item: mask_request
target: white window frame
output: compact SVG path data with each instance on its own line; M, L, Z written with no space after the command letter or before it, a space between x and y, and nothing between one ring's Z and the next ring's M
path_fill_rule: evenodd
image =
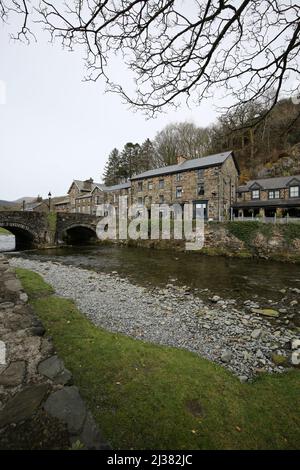
M294 198L299 197L299 186L290 186L289 190L289 194L290 198ZM293 190L296 190L297 194L291 194L295 191Z
M255 189L251 191L251 196L252 200L259 200L260 198L260 191L259 189ZM257 196L258 197L254 196L254 193L256 194L257 192Z

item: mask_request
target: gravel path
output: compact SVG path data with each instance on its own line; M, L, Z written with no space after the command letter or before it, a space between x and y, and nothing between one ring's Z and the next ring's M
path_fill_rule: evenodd
M52 285L58 295L73 299L78 307L93 323L110 331L123 333L129 336L159 344L184 348L206 358L223 365L236 374L242 382L250 379L261 371L282 372L284 368L275 364L272 359L273 354L289 357L291 340L297 337L295 333L287 328L271 322L266 318L235 307L234 300L225 301L221 299L215 299L215 303L207 304L188 290L169 283L165 289L155 288L151 290L133 284L128 280L120 277L115 273L105 274L52 262L43 262L19 258L10 258L11 265L29 269L42 275L46 282Z

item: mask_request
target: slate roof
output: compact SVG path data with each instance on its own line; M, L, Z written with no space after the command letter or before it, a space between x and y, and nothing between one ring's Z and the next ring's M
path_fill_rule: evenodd
M40 206L44 203L44 201L38 202L34 201L36 202L33 202L25 203L25 209L26 211L31 210L33 210Z
M246 185L241 186L238 188L238 192L245 192L250 191L251 186L255 184L255 183L259 185L262 189L268 190L273 189L278 189L287 187L292 180L299 180L299 185L300 183L300 175L295 175L293 176L279 177L260 179L253 180L249 181Z
M56 202L54 202L54 205L69 204L70 202L70 200L68 199L63 199L65 200L60 200Z
M93 181L89 187L89 181L73 180L73 183L76 184L76 185L80 191L85 192L90 192L96 188L97 187L99 187L101 189L105 188L105 185L100 183L94 183ZM71 186L68 192L69 192L72 186L71 184Z
M87 193L80 196L76 196L75 200L76 199L83 199L92 197L92 193L90 192Z
M131 187L131 182L125 182L127 183L123 183L116 185L105 187L102 189L105 191L113 191L117 190L126 189Z
M233 156L233 151L228 151L222 153L216 154L195 159L187 160L182 163L163 167L147 171L132 177L131 180L135 180L147 178L156 176L169 174L181 172L193 169L202 168L213 166L220 165L232 154Z

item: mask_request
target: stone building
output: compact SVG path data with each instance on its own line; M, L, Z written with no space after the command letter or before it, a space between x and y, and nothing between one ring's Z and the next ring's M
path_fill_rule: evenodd
M117 209L118 205L120 195L121 196L128 196L128 204L132 203L131 202L131 182L127 182L108 187L106 187L104 192L105 194L105 201L103 202L114 205Z
M130 189L131 183L129 182L107 187L105 185L98 183L94 183L92 179L82 181L74 180L68 192L69 196L69 204L66 211L94 215L97 209L97 205L104 204L110 204L118 206L119 196L130 196ZM60 206L58 203L55 210L60 212Z
M177 203L181 205L185 203L192 203L194 208L195 215L197 208L203 209L205 218L209 220L222 220L230 218L231 212L231 206L235 199L236 190L238 185L239 170L234 155L232 151L222 153L191 160L182 157L178 157L177 165L167 166L142 173L131 178L131 199L132 203L146 206L150 209L151 204L173 204Z
M246 184L238 188L236 201L233 203L234 214L240 218L247 217L275 217L276 214L279 217L291 216L292 217L300 217L300 175L294 175L296 176L279 177L251 180Z
M23 205L23 210L26 211L33 212L31 211L38 212L49 212L49 202L45 200L41 200L43 201L27 202L26 201Z
M65 196L66 197L55 198L55 202L54 199L52 204L55 212L61 212L59 213L66 212L64 213L70 212L70 200L69 198Z
M203 209L205 218L211 220L222 220L230 218L232 205L234 201L238 183L239 170L233 152L226 152L197 159L189 160L180 156L176 165L161 167L133 176L131 181L108 187L102 184L96 183L90 178L84 181L74 180L68 192L69 202L69 211L95 215L98 204L112 204L117 208L120 196L128 196L128 204L144 205L150 210L152 204L165 204L172 205L177 203L183 206L186 203L192 203L195 215L197 208Z
M70 201L70 206L69 211L74 213L75 212L90 214L93 212L93 199L92 192L96 187L100 190L106 187L102 184L98 183L94 183L93 179L91 178L83 181L79 180L74 180L71 185L69 189L68 194Z

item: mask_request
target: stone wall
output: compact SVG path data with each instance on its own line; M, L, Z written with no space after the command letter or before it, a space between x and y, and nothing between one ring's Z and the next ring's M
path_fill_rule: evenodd
M232 257L250 257L274 260L294 262L300 262L300 225L293 224L281 225L266 224L259 222L212 222L205 224L205 243L203 249L199 251L200 254L215 255L222 255ZM185 251L185 240L138 240L115 242L131 246L144 247L158 249L169 249L177 251Z
M102 438L92 417L81 397L77 388L73 383L72 374L65 368L63 363L56 354L50 338L45 335L45 329L28 303L28 298L5 257L0 255L0 377L0 449L69 449L73 443L80 442L83 447L93 449L109 448Z

